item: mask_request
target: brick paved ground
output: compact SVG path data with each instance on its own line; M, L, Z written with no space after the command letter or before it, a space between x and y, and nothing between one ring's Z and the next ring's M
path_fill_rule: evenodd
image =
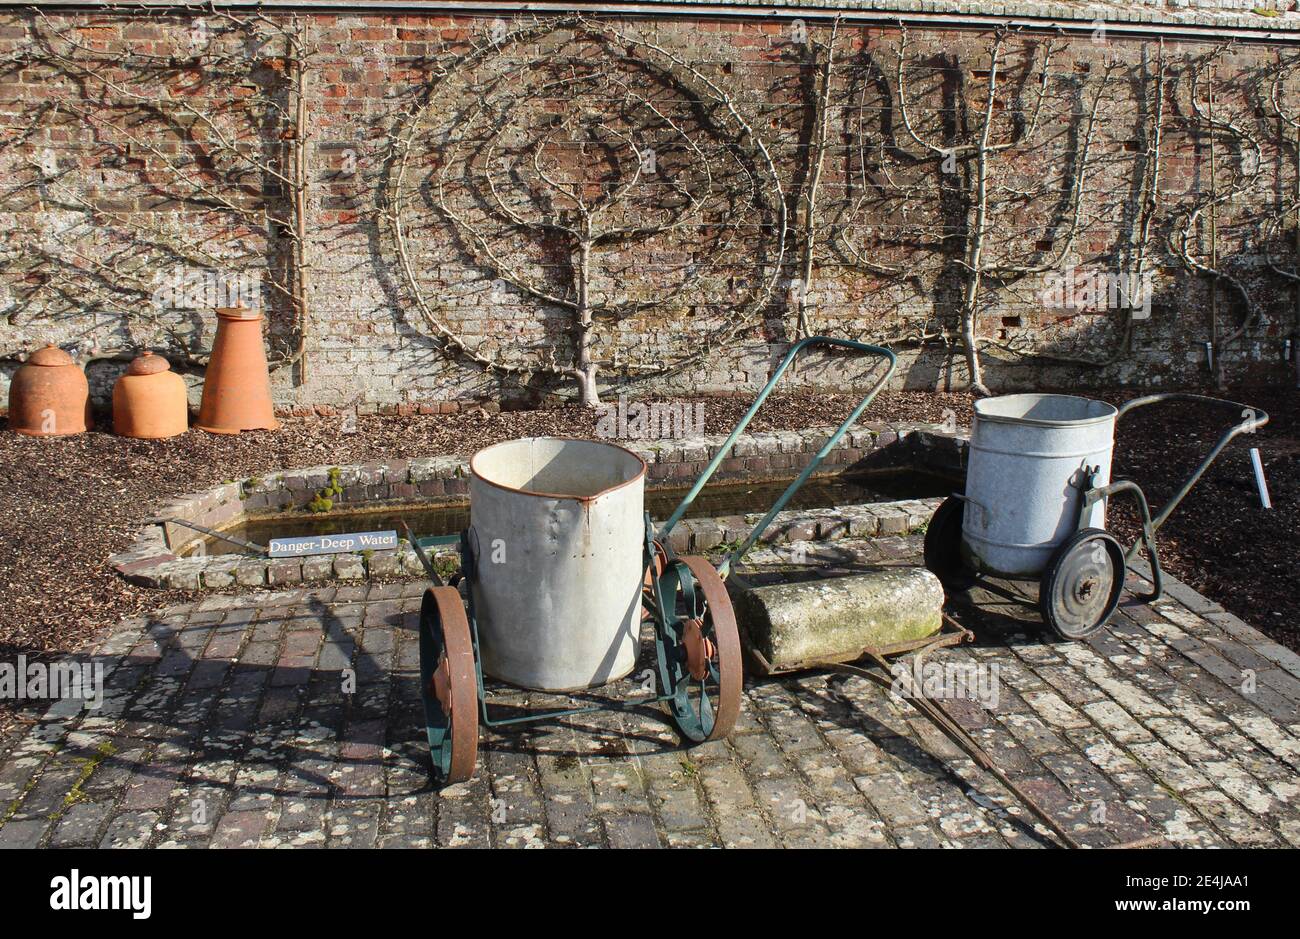
M95 712L62 702L0 743L0 846L500 846L1042 846L1045 835L1025 823L1023 809L914 711L864 680L819 674L747 681L742 719L732 739L685 751L652 707L508 734L485 735L474 780L435 794L426 784L417 692L416 609L423 584L411 583L210 597L144 621L124 622L93 651L110 669L104 706ZM1183 845L1300 846L1300 659L1177 582L1155 607L1125 605L1109 631L1088 644L1054 643L1034 628L1033 616L985 593L980 612L959 604L955 615L980 634L978 644L937 653L934 660L998 665L1001 689L995 709L961 701L949 704L976 738L1087 844L1106 845L1156 834ZM920 550L916 536L810 544L812 564L906 563ZM509 705L544 704L547 696L515 694ZM758 567L781 561L770 549L754 557ZM355 693L342 690L346 667L356 672Z

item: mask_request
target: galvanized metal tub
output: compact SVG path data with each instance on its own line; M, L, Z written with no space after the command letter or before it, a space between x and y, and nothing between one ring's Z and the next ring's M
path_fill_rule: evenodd
M1020 394L983 399L975 403L967 478L961 552L964 563L979 572L1011 578L1037 578L1045 568L1055 548L1077 528L1086 468L1097 468L1096 485L1108 484L1117 409L1104 402L1070 395ZM1083 525L1104 528L1105 505L1098 501Z
M526 688L555 691L588 688L625 676L634 666L639 642L644 530L643 510L646 463L630 451L608 443L562 438L523 438L482 449L471 458L470 539L476 555L476 574L472 585L483 669L489 675Z

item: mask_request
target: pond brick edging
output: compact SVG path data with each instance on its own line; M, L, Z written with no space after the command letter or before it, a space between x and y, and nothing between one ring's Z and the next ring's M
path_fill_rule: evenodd
M423 567L409 544L395 550L276 559L237 555L182 557L178 554L204 534L171 520L179 519L219 530L243 516L304 509L336 470L343 505L433 500L464 501L469 491L468 457L438 456L349 465L300 468L229 482L205 491L180 496L161 505L128 550L110 557L109 564L131 583L145 587L184 590L218 590L424 575ZM940 425L902 422L889 424L865 423L846 434L823 462L828 470L863 464L882 466L912 465L933 471L958 472L964 468L967 438ZM899 533L916 529L927 520L938 500L908 500L867 506L782 512L763 541L830 540L839 537ZM762 432L740 436L714 476L719 481L778 477L800 469L826 441L834 428L820 427L801 431ZM617 441L647 461L649 483L686 481L698 477L727 438L720 435L667 441ZM676 552L702 551L743 538L762 514L682 521L669 540Z

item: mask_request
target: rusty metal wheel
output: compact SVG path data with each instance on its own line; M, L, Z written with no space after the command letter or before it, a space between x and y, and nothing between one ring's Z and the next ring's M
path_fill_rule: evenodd
M653 618L652 608L654 597L654 584L655 578L662 577L668 562L668 553L660 541L651 539L647 541L647 558L643 581L643 599L649 599L650 603L643 602L642 606L641 619L645 621Z
M662 650L660 670L668 705L682 734L693 742L722 739L732 731L739 716L743 675L740 644L733 607L721 577L706 558L694 556L677 559L668 565L659 581L666 602L661 604L665 622L659 624Z
M469 780L475 770L478 738L478 698L474 651L462 597L454 587L428 587L423 597L419 625L421 688L433 772L438 784L447 785Z

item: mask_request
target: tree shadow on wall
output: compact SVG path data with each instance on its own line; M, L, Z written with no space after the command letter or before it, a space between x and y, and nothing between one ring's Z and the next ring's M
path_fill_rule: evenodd
M288 226L270 220L286 218L290 196L280 179L287 91L282 77L266 58L267 35L241 20L205 29L206 41L186 55L119 54L96 49L83 34L42 17L27 26L29 40L8 67L40 69L46 99L20 117L27 122L21 134L0 143L0 155L28 156L13 172L13 187L2 194L8 210L49 229L22 232L6 244L8 268L22 272L7 318L11 326L45 326L84 347L92 361L133 358L140 345L164 344L176 367L200 369L206 364L205 334L211 327L211 306L226 305L233 290L251 306L269 306L274 365L288 358L295 343L295 311L285 299L291 279ZM180 93L169 108L131 89L135 86L166 86ZM247 297L241 274L260 283L264 271L272 281L259 297ZM230 89L236 84L257 89L257 108ZM82 157L68 159L66 140L82 141ZM27 154L46 141L44 156Z
M395 136L404 142L389 158L381 195L389 207L385 290L406 327L429 335L419 343L532 398L598 376L615 389L698 365L708 348L747 326L751 306L765 304L773 285L765 166L724 95L647 41L583 20L567 19L530 28L547 53L526 70L498 75L486 50L454 62ZM419 269L411 257L435 237L455 256L434 273ZM487 65L471 83L468 68ZM663 353L674 341L683 351Z

